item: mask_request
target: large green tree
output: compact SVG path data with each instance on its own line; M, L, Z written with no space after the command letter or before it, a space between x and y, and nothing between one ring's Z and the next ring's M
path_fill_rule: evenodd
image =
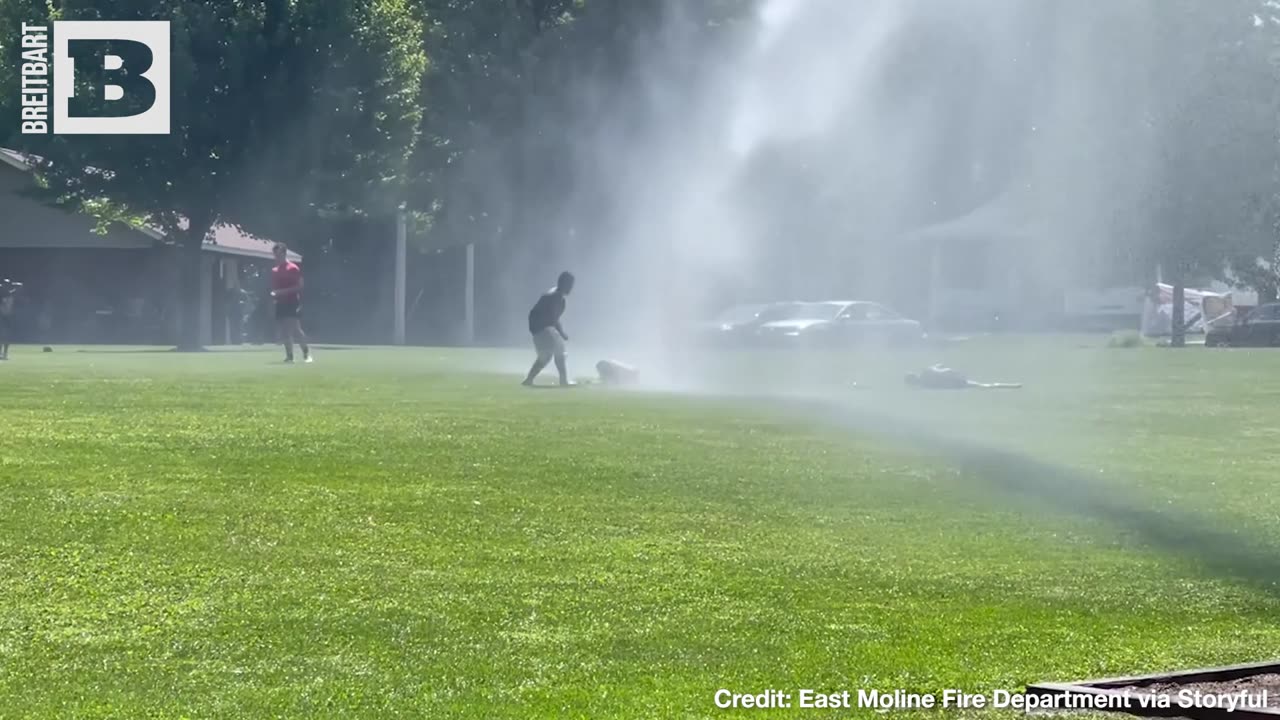
M617 97L642 90L639 71L662 59L653 52L659 33L698 32L720 27L745 16L754 5L750 0L721 0L684 4L660 0L416 0L428 22L428 49L433 69L424 79L423 141L415 148L413 208L439 216L432 226L435 246L505 238L525 242L537 235L566 204L574 188L580 147Z
M422 23L405 0L267 0L263 2L134 0L106 3L96 0L72 0L58 5L56 12L62 19L156 19L172 23L172 132L166 136L10 136L8 143L43 159L38 169L50 201L104 204L142 217L182 246L181 281L185 319L179 348L198 349L198 295L201 248L214 227L229 223L259 234L321 209L386 208L398 203L421 119L420 93L426 65ZM11 18L33 12L31 2L0 0L0 16Z
M432 59L432 70L423 76L422 95L425 100L419 144L412 155L413 182L407 203L420 215L436 216L437 222L420 221L418 226L434 228L429 244L438 247L495 237L510 223L512 187L519 184L523 167L518 146L527 139L529 102L540 88L533 83L543 56L556 47L584 4L570 0L416 0L417 11L426 19L426 48Z
M1263 254L1250 225L1257 226L1257 196L1271 192L1276 155L1275 72L1268 55L1271 26L1263 0L1224 0L1210 7L1192 0L1167 2L1148 0L1152 5L1153 58L1150 95L1145 117L1158 152L1146 205L1148 249L1174 289L1174 346L1184 343L1183 290L1189 283L1222 276L1234 258Z
M1254 162L1248 166L1255 179L1255 189L1248 195L1244 216L1245 222L1240 229L1236 252L1231 263L1231 274L1258 292L1260 302L1275 301L1280 290L1280 13L1272 6L1266 5L1257 12L1254 19L1255 31L1250 35L1248 48L1251 56L1259 59L1250 66L1250 76L1255 83L1258 113L1264 130L1255 139Z

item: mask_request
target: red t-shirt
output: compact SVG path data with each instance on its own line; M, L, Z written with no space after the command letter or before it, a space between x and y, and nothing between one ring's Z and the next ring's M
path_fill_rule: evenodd
M300 283L302 276L301 268L293 262L287 261L276 265L272 268L271 281L271 287L276 293L275 298L276 302L301 302L301 291L279 292L283 289L295 287Z

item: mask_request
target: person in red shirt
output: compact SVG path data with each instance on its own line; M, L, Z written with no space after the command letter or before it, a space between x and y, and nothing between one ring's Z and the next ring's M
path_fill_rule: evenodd
M276 243L272 249L277 263L271 270L271 297L273 298L278 331L286 352L286 364L294 361L293 346L296 341L301 348L304 362L311 363L313 359L309 349L306 336L301 327L301 304L303 284L302 272L299 266L288 259L288 249L284 243Z

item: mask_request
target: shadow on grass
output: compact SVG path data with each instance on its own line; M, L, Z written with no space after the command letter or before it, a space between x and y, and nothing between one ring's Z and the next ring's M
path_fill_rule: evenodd
M174 348L107 348L78 349L74 352L81 354L188 354L211 353L231 354L281 352L280 346L272 345L249 345L247 346L220 346L203 348L197 351L185 351ZM370 349L362 346L341 346L311 345L314 350L329 352L334 351L367 350Z
M176 353L181 352L174 348L145 348L141 349L80 349L73 351L79 354L155 354ZM214 352L207 349L193 352ZM183 351L184 353L193 351Z
M1057 513L1066 513L1103 520L1112 526L1133 533L1153 547L1194 563L1202 573L1246 583L1280 600L1280 547L1249 527L1240 519L1217 517L1168 505L1158 511L1152 508L1154 497L1136 497L1112 483L1104 484L1083 472L1051 464L1014 452L978 446L911 423L822 402L787 402L788 406L803 413L802 418L917 447L950 462L968 478L976 480L1007 499L1028 501Z

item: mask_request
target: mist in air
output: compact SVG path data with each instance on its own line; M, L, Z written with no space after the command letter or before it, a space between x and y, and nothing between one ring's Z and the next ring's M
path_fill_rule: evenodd
M580 372L601 356L615 356L643 367L647 378L675 387L696 387L686 328L739 301L876 299L926 323L930 320L928 230L956 224L965 232L1007 238L1021 255L1022 276L1008 280L1030 288L1091 272L1101 251L1131 240L1154 151L1139 133L1152 59L1144 47L1150 2L1082 3L997 0L760 0L749 21L713 43L671 2L659 31L632 46L641 70L622 90L580 78L570 92L578 123L573 132L572 182L555 214L552 236L525 264L535 275L513 287L510 312L516 316L565 267L580 279L565 319Z
M1080 351L1064 338L1053 356L1055 377L1008 376L1043 361L1044 344L1019 352L1016 337L1002 340L1008 352L955 352L942 343L907 352L813 353L706 353L697 351L683 329L738 301L876 299L931 325L929 242L949 237L994 239L1017 259L1013 293L1032 299L1038 289L1145 283L1146 277L1108 278L1119 258L1136 256L1169 148L1152 128L1153 108L1178 106L1177 97L1204 92L1166 60L1168 14L1187 10L1152 1L1073 2L1062 0L760 0L751 19L725 43L709 46L672 2L662 32L633 48L644 71L623 90L585 83L576 90L583 123L573 127L575 183L557 216L558 236L520 264L541 270L528 301L565 266L580 276L566 316L574 371L587 374L597 358L615 356L639 366L646 387L667 391L738 392L771 397L778 415L926 451L963 472L978 490L1108 521L1160 547L1204 560L1221 575L1256 581L1275 571L1267 552L1241 546L1193 512L1176 518L1151 509L1152 497L1132 497L1087 460L1098 456L1096 436L1063 425L1090 413L1055 412L1063 402L1087 405L1094 390L1095 360L1111 350ZM933 362L967 358L984 365L960 368L979 380L1027 382L1027 389L1000 396L910 391L900 374ZM822 393L806 392L805 377L833 378Z

